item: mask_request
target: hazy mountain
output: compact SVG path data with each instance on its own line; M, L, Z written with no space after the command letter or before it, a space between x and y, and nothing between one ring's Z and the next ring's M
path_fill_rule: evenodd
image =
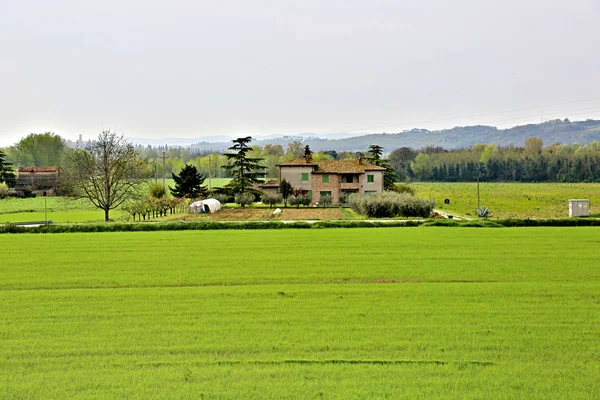
M305 133L292 136L274 136L254 139L252 145L280 144L285 148L290 142L299 141L308 144L313 151L333 150L342 151L351 151L366 150L372 143L382 146L387 153L399 147L409 147L417 149L427 146L441 146L447 149L451 149L471 146L478 143L488 144L522 146L525 140L530 137L540 137L546 145L554 143L569 144L573 143L586 144L593 141L600 141L600 120L572 121L567 119L549 121L538 124L532 124L503 129L483 125L460 127L434 131L430 131L426 129L414 129L398 133L388 133L366 134L350 137L352 134L341 133L319 137L315 134ZM171 139L145 140L143 143L136 139L131 139L135 143L179 145L199 150L223 151L230 147L232 138L221 136L215 136L199 139Z

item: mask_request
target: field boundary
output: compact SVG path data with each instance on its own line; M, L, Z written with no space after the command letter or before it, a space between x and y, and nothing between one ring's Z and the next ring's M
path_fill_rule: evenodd
M568 219L543 219L537 220L525 219L489 220L484 219L476 220L431 219L425 220L380 220L328 221L257 221L235 222L216 222L212 221L190 222L122 223L72 224L62 224L31 226L27 227L13 224L5 224L0 226L0 234L39 233L77 233L100 232L131 232L154 231L205 230L235 230L294 229L349 228L358 228L429 227L470 227L474 228L485 227L492 228L511 227L563 227L600 226L600 218L570 218Z

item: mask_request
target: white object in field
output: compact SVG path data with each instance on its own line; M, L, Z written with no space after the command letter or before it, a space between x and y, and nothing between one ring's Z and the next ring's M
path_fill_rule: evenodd
M221 209L221 203L215 199L210 198L192 203L188 206L188 212L199 213L203 212L206 213L213 213Z
M282 210L280 208L276 208L273 212L272 214L274 215L278 215L282 213Z
M569 217L585 217L589 216L589 199L573 199L569 201Z

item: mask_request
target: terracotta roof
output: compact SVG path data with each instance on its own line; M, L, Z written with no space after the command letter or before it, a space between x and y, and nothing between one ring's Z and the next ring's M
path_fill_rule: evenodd
M363 161L362 164L357 160L318 161L313 161L312 163L308 163L303 159L295 159L279 164L279 166L287 167L300 166L315 166L313 173L363 173L366 171L384 171L385 168L372 164L369 164Z
M60 167L19 167L17 172L27 172L31 173L34 172L38 173L39 172L58 172L59 168Z

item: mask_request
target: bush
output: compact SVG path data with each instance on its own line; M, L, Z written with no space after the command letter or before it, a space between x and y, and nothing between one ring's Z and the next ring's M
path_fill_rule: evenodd
M252 204L255 200L255 195L251 193L243 193L241 194L236 194L235 197L235 203L239 204L242 208L245 208L245 206L251 206Z
M331 205L333 202L332 197L328 195L326 195L320 197L319 204L323 206L324 207L331 206Z
M311 202L311 200L308 196L304 195L300 195L298 196L292 197L289 202L290 202L290 205L295 206L298 208L302 205L305 206L310 206Z
M340 205L344 205L348 204L349 194L350 193L345 192L341 192L339 198L339 203Z
M480 207L476 209L476 214L477 212L478 217L482 218L486 218L490 216L490 212L488 208L486 207Z
M406 193L384 192L366 196L359 194L352 194L348 201L351 208L358 213L373 218L385 218L401 216L404 217L421 217L425 218L430 216L432 208L431 203L427 200L417 198Z
M9 192L9 189L6 183L2 182L0 184L0 199L1 199L7 196Z
M398 193L406 193L411 195L414 196L416 192L414 188L407 184L395 184L390 190L390 191Z
M211 195L209 195L209 198L212 198L218 200L221 204L230 203L234 201L233 197L225 193L214 193Z
M266 193L262 195L261 200L264 204L268 204L270 208L274 205L279 204L283 202L282 196L279 194L268 194Z
M163 186L157 183L154 183L150 186L149 191L149 195L154 198L160 198L164 197L166 193L164 189L163 190Z

